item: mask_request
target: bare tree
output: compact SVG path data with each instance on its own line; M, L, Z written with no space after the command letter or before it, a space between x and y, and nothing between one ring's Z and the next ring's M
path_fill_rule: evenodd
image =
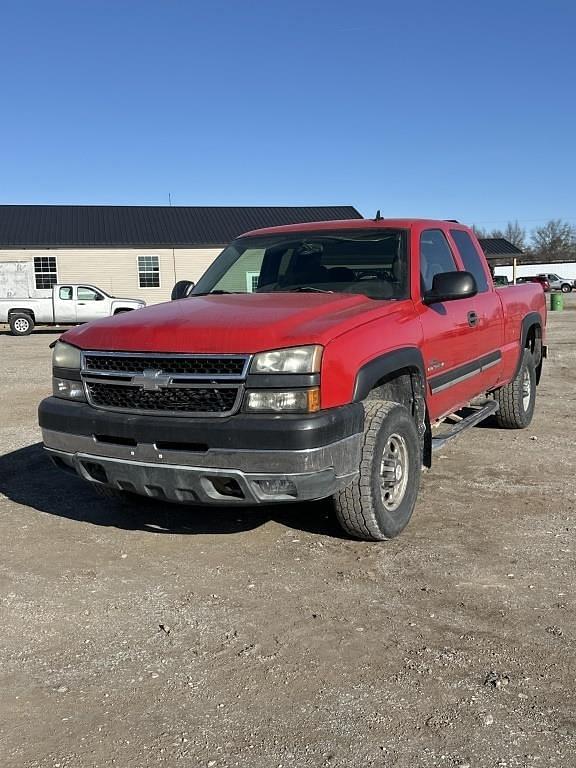
M482 238L504 238L522 250L526 249L526 230L519 225L518 221L510 221L504 230L496 229L489 231L476 225L472 227L477 237Z
M513 222L509 221L504 231L503 236L505 238L515 246L522 250L526 250L526 229L520 226L518 221L516 220Z
M556 257L564 255L573 257L576 253L576 229L571 224L560 219L555 219L549 221L544 225L533 230L531 237L532 250L543 257Z

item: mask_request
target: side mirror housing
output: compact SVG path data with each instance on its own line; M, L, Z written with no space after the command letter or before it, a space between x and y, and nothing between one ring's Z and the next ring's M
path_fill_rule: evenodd
M476 295L478 291L476 281L474 277L470 272L464 271L450 271L436 274L433 279L432 289L423 295L423 303L428 304L438 303L472 297Z
M195 287L195 283L191 281L187 280L179 280L174 286L171 293L171 300L176 300L184 298L188 296Z

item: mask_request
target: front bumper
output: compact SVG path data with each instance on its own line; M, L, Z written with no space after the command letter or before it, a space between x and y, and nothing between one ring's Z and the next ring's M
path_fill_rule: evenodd
M46 449L57 466L75 472L87 481L149 497L190 504L209 505L250 505L319 499L329 496L349 484L358 474L362 441L363 411L361 404L353 404L309 417L255 416L240 415L221 420L134 416L97 410L87 405L48 397L40 406L39 417Z

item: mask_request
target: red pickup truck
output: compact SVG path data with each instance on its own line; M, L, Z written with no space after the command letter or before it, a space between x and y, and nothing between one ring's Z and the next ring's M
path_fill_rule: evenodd
M128 499L135 494L194 505L256 505L333 497L338 520L349 534L367 540L385 540L398 534L409 522L416 502L422 466L431 466L433 449L493 413L500 428L524 428L531 422L545 351L546 304L541 286L534 283L495 290L486 260L471 229L452 221L379 219L286 226L247 233L224 250L186 298L68 330L55 345L53 357L53 395L42 402L38 413L45 446L57 466L80 475L104 495Z

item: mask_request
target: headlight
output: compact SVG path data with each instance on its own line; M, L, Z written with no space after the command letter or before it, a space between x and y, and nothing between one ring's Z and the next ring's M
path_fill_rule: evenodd
M321 363L322 347L317 344L308 346L289 348L259 353L254 356L251 367L251 373L265 373L306 374L319 372Z
M54 347L53 356L53 367L58 368L64 368L81 370L81 350L63 342L58 341Z
M295 413L308 413L317 412L320 408L320 392L318 386L310 389L283 391L257 390L246 393L245 410L250 412Z
M53 395L60 398L80 401L84 401L86 400L83 386L81 381L75 381L53 377Z

